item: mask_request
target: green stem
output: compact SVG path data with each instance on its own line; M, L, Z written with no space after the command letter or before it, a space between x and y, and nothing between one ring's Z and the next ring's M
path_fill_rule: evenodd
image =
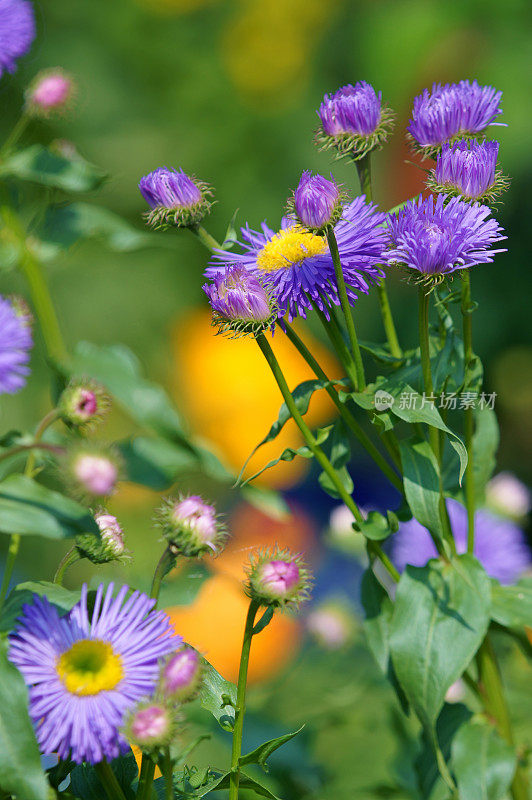
M175 564L176 555L172 545L169 544L161 556L155 570L150 593L150 597L157 601L159 596L161 586L164 578L169 571Z
M59 419L60 415L57 409L53 409L42 419L37 428L34 439L35 443L39 444L45 431L56 421ZM31 477L33 474L35 466L35 454L32 449L30 451L26 465L25 473Z
M56 454L61 454L65 452L65 448L47 443L33 442L26 445L19 445L9 449L0 454L0 461L14 456L18 454L36 449L46 450Z
M156 765L152 759L144 754L143 754L142 758L137 795L137 800L151 800L153 782L154 778Z
M384 327L391 354L397 358L401 358L403 354L399 342L386 287L385 278L377 284L377 293ZM362 192L364 193L368 202L371 202L373 198L372 188L371 165L371 154L370 153L355 162Z
M14 126L10 134L4 143L0 150L0 158L5 157L18 141L20 137L25 130L31 119L29 115L23 112L16 124Z
M323 312L316 307L315 310L334 349L338 355L346 372L347 377L349 378L354 390L357 383L357 378L356 367L352 356L344 341L341 330L331 309L330 319L328 320Z
M251 600L248 610L245 625L237 685L237 697L235 713L235 723L233 731L230 780L229 791L229 800L238 800L239 782L240 777L239 760L241 755L243 727L245 712L246 693L249 659L255 618L260 604L255 600Z
M165 784L165 796L166 800L174 800L173 783L173 766L169 747L167 746L164 750L163 768Z
M68 567L77 561L81 558L76 547L74 546L65 554L59 564L53 579L53 583L62 586L64 575Z
M341 401L337 392L332 385L327 385L325 389L336 406L345 423L388 479L400 492L404 493L402 482L400 478L394 471L375 446L361 427L353 415ZM287 336L314 372L318 379L330 383L329 379L324 371L305 344L291 326L285 320L284 329Z
M222 246L202 225L197 225L190 228L190 229L198 238L206 248L212 252L216 250L221 250Z
M15 562L17 557L21 539L20 534L11 534L5 568L0 589L0 611L2 610L7 594Z
M496 656L491 640L487 635L477 654L477 662L479 673L479 687L484 700L485 709L495 722L501 736L514 748L515 744L509 711L504 693L500 672ZM526 771L522 766L518 765L511 786L511 792L514 800L529 800L529 783Z
M345 489L334 468L322 449L317 443L311 431L298 410L280 366L269 344L263 334L259 334L256 340L268 363L280 390L287 407L290 413L300 430L307 445L322 468L331 480L340 498L349 509L358 524L362 524L364 519L356 503ZM386 557L379 544L374 543L375 551L395 581L399 580L399 574Z
M467 552L473 555L475 536L475 492L473 443L474 425L473 408L467 407L465 411L465 441L468 458L465 477L465 494L468 524ZM469 272L466 268L462 273L462 289L461 308L463 320L464 358L466 382L467 381L469 366L473 357L472 340L471 286Z
M126 800L125 795L121 788L115 775L109 763L105 760L96 764L95 768L99 776L100 780L109 799L110 800Z
M47 352L50 358L55 362L61 363L67 360L67 352L63 340L58 321L47 284L40 263L27 248L21 262L21 268L28 282L33 303L41 328Z
M419 305L419 330L420 352L424 389L425 393L429 398L434 396L434 391L430 361L429 332L429 295L421 286L418 291ZM453 554L456 555L456 547L445 500L441 470L441 459L442 449L440 445L439 429L429 425L429 440L437 463L439 483L439 513L444 533ZM440 555L444 555L438 536L432 536Z
M363 362L353 319L352 311L347 293L338 247L333 227L327 227L327 238L334 267L340 301L344 316L347 330L355 365L356 377L355 391L363 391L366 385Z

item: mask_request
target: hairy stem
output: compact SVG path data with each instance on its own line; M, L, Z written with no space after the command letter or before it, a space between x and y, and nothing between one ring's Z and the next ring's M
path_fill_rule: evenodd
M191 227L190 229L198 238L206 248L212 252L216 250L221 250L222 246L204 227L198 224L198 225Z
M53 579L53 583L62 586L65 573L68 567L80 559L79 553L76 547L74 546L64 555L58 566Z
M474 419L472 407L466 407L465 412L465 441L468 458L465 477L465 494L468 524L467 545L467 552L473 555L475 538L475 491L473 449ZM472 342L471 288L469 271L465 268L462 272L462 297L461 308L463 320L464 358L466 381L468 374L468 368L473 357Z
M150 593L150 597L157 601L159 596L161 586L164 578L169 571L175 564L176 554L172 545L168 545L161 556L155 570Z

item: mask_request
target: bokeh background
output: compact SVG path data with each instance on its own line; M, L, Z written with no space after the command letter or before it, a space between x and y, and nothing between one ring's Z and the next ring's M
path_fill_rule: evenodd
M504 128L496 128L504 171L512 177L511 189L496 216L509 233L508 252L473 275L473 292L480 306L474 317L475 347L485 364L487 388L497 393L497 410L502 430L500 465L532 483L532 330L529 237L532 191L530 10L526 0L168 0L40 0L38 41L13 78L2 80L0 133L5 137L19 114L23 87L40 68L59 65L75 75L79 88L75 111L63 119L35 127L25 138L71 140L86 158L103 167L110 176L95 199L142 229L143 202L136 188L140 176L161 165L180 166L215 186L217 202L207 226L221 239L236 208L240 224L278 223L289 191L306 168L328 173L358 192L353 168L317 151L311 141L322 94L359 79L370 81L397 112L397 130L386 148L374 157L375 200L386 209L421 191L424 176L403 143L413 95L434 82L474 78L503 90ZM377 673L360 633L357 598L362 562L327 547L326 529L334 502L316 492L307 465L293 462L268 473L263 483L282 490L294 514L281 521L270 518L199 475L187 475L177 488L206 490L226 511L233 536L228 553L207 567L190 571L183 582L182 606L172 608L177 628L229 678L235 678L245 604L239 585L248 547L278 541L305 551L318 573L315 603L337 599L349 620L350 642L333 653L308 642L303 618L281 617L258 638L253 665L249 739L311 721L302 744L293 744L276 761L274 780L282 776L284 797L390 797L399 763L394 738L400 727L392 695ZM213 336L201 287L207 253L192 235L184 232L153 236L148 247L118 254L96 240L74 247L49 266L48 277L68 345L81 339L103 344L123 342L136 352L148 376L166 386L195 433L207 439L236 471L275 418L280 403L276 388L252 341L229 342ZM134 560L116 573L121 580L146 582L157 558L157 539L150 522L160 494L125 484L111 505L125 528ZM49 390L40 341L33 355L34 378L23 394L1 401L2 428L25 428L48 408ZM394 498L360 453L355 452L352 468L361 504L384 507ZM392 276L389 288L402 343L413 345L416 326L412 289ZM51 573L61 551L25 539L17 574L20 579ZM363 339L378 340L382 335L376 299L370 296L357 303L357 323ZM273 343L293 387L310 374L280 335ZM331 373L334 360L310 319L304 333ZM298 439L289 424L282 437L253 461L257 467ZM226 757L227 743L215 737L197 756L207 764ZM112 568L73 567L68 581L112 576ZM114 412L105 429L110 439L130 432L126 418ZM311 408L312 422L325 422L332 410L318 397ZM24 289L15 274L1 275L3 293ZM522 664L509 662L519 685ZM522 707L517 720L524 728L528 714Z

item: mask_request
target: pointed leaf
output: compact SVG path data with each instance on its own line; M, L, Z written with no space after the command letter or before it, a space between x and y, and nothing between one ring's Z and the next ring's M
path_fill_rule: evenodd
M256 763L260 765L265 771L268 771L266 761L273 752L299 734L305 726L303 725L296 731L270 740L260 745L248 754L242 756L238 762L242 765Z
M474 718L460 728L453 741L452 748L452 765L457 780L459 800L502 800L506 797L515 771L517 759L515 749L501 738L494 727L485 718Z
M439 511L440 489L437 463L431 447L426 440L409 440L399 442L403 472L403 480L406 498L414 517L425 527L437 535L441 539L443 535Z
M65 155L39 144L34 144L7 157L0 166L0 174L14 177L71 192L87 192L99 186L105 178L105 172L87 161L77 154L73 157Z
M526 626L532 626L532 578L524 578L515 585L503 586L493 579L492 584L492 606L491 611L492 619L501 625L508 628L522 628Z
M40 582L24 582L16 585L7 598L0 616L0 633L11 631L17 619L21 616L24 604L32 604L34 595L46 596L49 602L56 607L60 615L69 611L80 599L80 591L71 591L57 584L42 581Z
M236 686L223 678L207 660L203 658L204 669L202 686L200 692L200 698L202 706L214 716L223 729L230 732L233 730L235 718L235 710L237 694Z

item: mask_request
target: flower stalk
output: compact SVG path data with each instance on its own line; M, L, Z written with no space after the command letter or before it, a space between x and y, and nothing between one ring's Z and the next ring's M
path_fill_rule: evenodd
M465 494L468 523L468 539L467 552L473 555L475 538L475 489L473 444L474 426L474 417L472 408L468 406L465 410L465 442L468 458L465 476ZM473 357L472 342L472 318L471 295L471 284L468 270L462 270L462 287L461 308L463 323L464 361L465 376L467 382L468 372Z

